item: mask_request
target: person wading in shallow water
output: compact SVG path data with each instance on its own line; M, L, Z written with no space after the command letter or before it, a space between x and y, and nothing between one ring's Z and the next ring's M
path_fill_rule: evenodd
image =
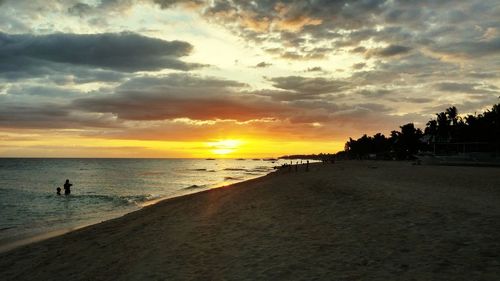
M64 187L64 193L65 195L69 195L71 192L70 187L73 185L69 183L69 179L66 179L66 180L63 187Z

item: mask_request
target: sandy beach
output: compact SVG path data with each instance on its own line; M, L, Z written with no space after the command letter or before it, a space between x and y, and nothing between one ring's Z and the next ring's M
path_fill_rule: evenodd
M500 280L500 169L483 167L414 166L409 162L360 162L352 161L333 164L314 164L307 173L302 165L298 172L285 170L260 178L221 188L166 200L125 216L22 247L0 254L0 276L2 280Z

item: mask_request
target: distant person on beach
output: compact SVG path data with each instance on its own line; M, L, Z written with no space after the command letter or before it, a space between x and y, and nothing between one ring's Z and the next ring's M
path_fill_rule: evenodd
M306 172L309 171L309 160L307 160L306 165Z
M65 183L64 184L65 195L69 195L71 192L70 187L73 185L69 183L69 179L66 179Z
M57 187L56 192L57 190L57 195L61 195L61 188L59 187Z

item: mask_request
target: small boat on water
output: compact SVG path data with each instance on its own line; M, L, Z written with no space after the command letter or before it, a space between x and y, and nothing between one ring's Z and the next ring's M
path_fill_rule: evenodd
M207 158L204 160L217 160L214 158Z

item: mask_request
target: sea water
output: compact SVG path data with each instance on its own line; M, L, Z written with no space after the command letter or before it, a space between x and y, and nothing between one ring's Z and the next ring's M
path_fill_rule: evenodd
M269 161L253 159L238 160L230 159L207 160L203 159L36 159L20 159L2 158L0 162L0 246L19 239L37 235L51 231L95 223L125 214L138 209L150 202L165 198L183 195L230 184L264 175L272 171L274 166L282 165L285 160ZM70 196L56 195L56 188L60 186L64 195L63 184L67 178L73 184Z

